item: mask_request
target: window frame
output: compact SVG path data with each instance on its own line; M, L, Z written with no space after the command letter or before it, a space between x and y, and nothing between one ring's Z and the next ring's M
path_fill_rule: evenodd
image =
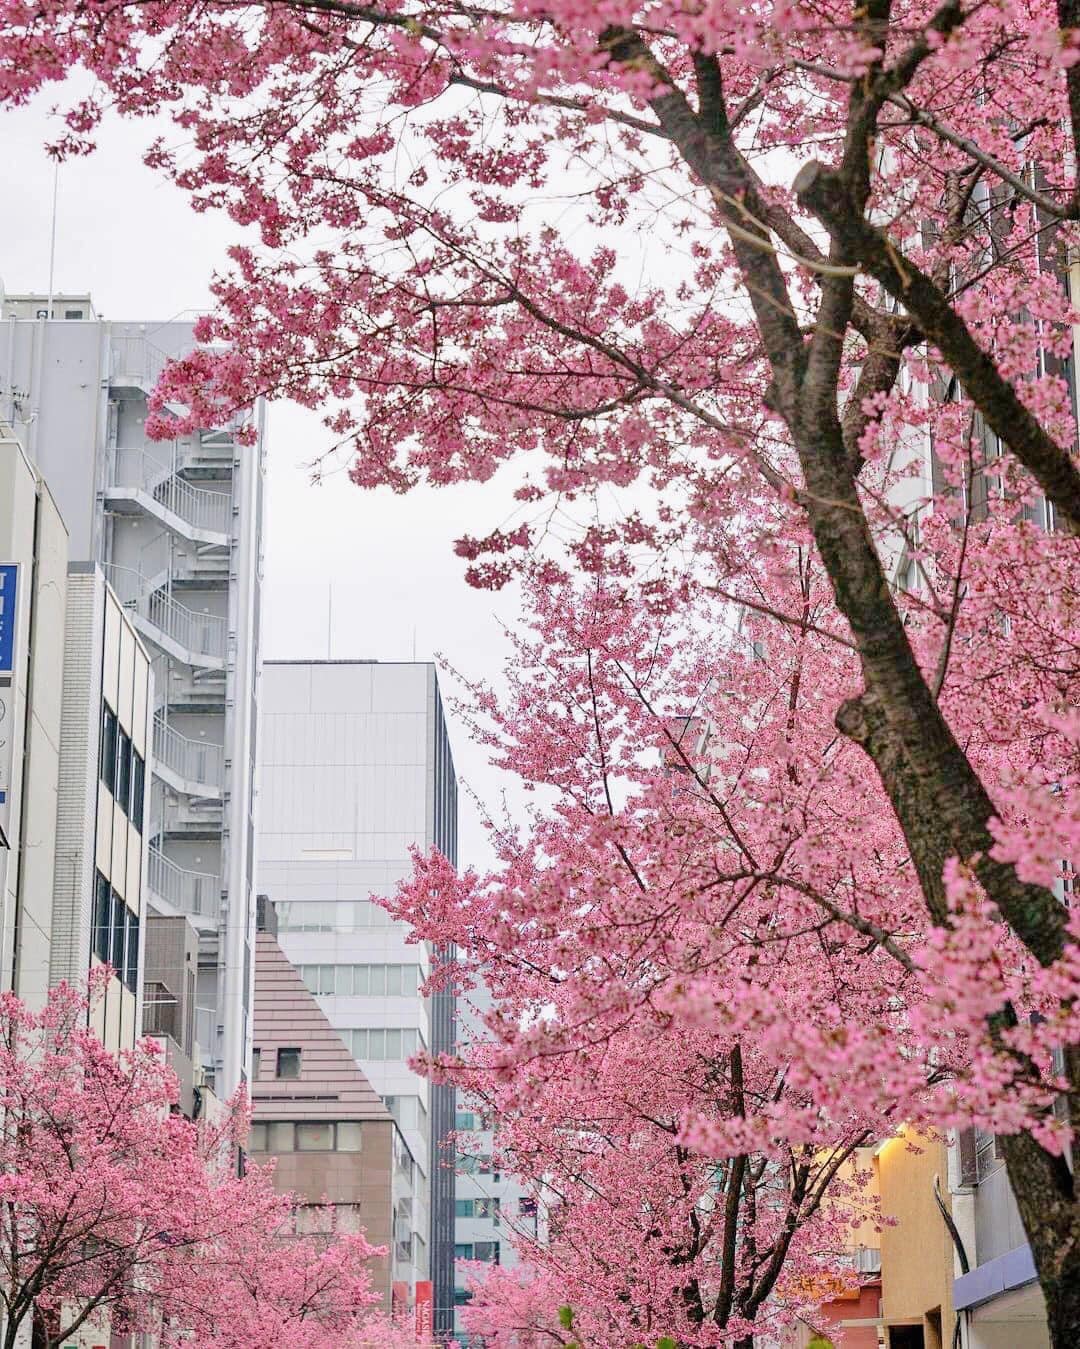
M297 1046L277 1047L275 1061L275 1079L280 1080L295 1081L301 1079L303 1057L301 1048ZM288 1060L283 1056L295 1055L295 1072L283 1072L283 1066Z
M133 747L131 737L125 729L118 723L116 750L116 761L114 797L126 817L130 818L131 804L132 757Z
M102 698L102 709L99 754L99 778L112 796L115 790L116 760L119 725L117 715L106 700Z

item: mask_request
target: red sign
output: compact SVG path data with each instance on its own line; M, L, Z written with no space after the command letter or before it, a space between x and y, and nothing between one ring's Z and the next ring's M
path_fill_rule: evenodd
M416 1286L415 1317L415 1329L417 1337L423 1342L430 1342L433 1330L433 1286L431 1281L417 1281Z

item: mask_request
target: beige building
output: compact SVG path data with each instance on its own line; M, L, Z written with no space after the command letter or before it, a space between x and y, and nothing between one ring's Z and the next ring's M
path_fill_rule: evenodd
M50 984L84 978L86 971L107 963L114 970L93 1013L95 1029L108 1048L117 1049L132 1044L140 1033L141 969L147 859L146 792L153 680L149 656L126 612L94 563L75 563L69 568L52 934L49 969Z
M850 1179L856 1170L869 1177L852 1231L851 1250L838 1256L836 1269L843 1287L826 1300L807 1322L795 1327L784 1349L937 1349L952 1349L954 1332L953 1282L955 1246L950 1230L952 1203L948 1187L948 1150L943 1140L935 1141L905 1128L874 1148L861 1149L845 1178ZM845 1207L856 1201L842 1200Z
M881 1237L882 1320L888 1349L947 1349L952 1344L954 1317L952 1298L954 1250L952 1239L937 1196L948 1214L950 1203L947 1181L947 1149L943 1141L935 1141L905 1129L878 1147L875 1163L884 1221Z
M388 1256L376 1265L376 1283L389 1310L394 1285L407 1279L408 1261L399 1268L397 1237L411 1228L416 1168L399 1127L271 933L261 929L256 937L253 1064L251 1081L253 1121L247 1149L255 1163L276 1157L275 1184L280 1189L297 1193L304 1200L297 1218L299 1231L321 1233L363 1230L371 1243L388 1248ZM273 910L268 904L269 926L273 927Z

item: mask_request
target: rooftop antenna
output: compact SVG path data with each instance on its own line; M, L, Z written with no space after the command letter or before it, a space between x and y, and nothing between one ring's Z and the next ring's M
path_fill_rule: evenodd
M55 159L54 164L54 174L52 200L50 244L48 282L48 298L46 316L51 319L53 315L54 284L57 218L59 159Z

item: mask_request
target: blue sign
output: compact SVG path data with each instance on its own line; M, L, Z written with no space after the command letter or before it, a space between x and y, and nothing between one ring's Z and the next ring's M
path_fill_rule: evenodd
M0 564L0 674L11 674L14 670L14 654L15 632L17 620L17 598L18 564Z

